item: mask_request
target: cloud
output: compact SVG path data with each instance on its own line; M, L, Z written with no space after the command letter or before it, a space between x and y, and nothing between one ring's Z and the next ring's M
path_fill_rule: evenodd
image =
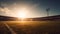
M0 8L0 15L8 15L10 12L10 10L6 7L2 8Z

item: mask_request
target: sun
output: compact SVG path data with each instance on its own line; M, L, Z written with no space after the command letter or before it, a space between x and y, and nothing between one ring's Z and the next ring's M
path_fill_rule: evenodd
M27 9L23 8L17 11L17 17L23 19L27 17L27 13L28 13Z
M17 17L22 18L26 18L26 12L18 12Z

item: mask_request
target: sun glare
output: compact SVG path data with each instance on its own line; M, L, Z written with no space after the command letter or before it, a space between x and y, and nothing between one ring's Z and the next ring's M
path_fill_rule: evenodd
M26 18L26 13L24 12L18 12L18 13L17 17L22 18Z
M18 10L17 17L22 19L26 18L27 14L28 11L24 8L20 9L22 10Z

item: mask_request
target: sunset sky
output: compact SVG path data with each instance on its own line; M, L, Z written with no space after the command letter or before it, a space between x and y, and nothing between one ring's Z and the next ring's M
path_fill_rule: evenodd
M43 17L47 16L47 14L46 9L49 8L50 8L49 13L50 16L56 15L60 15L60 0L0 0L0 15L9 16L15 17L20 16L22 16L24 14L26 14L25 17L30 18L39 17ZM22 15L21 14L22 12Z

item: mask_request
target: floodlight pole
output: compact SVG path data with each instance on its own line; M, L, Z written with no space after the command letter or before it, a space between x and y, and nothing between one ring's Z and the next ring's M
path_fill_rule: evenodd
M46 9L47 15L48 16L49 16L49 12L50 8L48 8Z

